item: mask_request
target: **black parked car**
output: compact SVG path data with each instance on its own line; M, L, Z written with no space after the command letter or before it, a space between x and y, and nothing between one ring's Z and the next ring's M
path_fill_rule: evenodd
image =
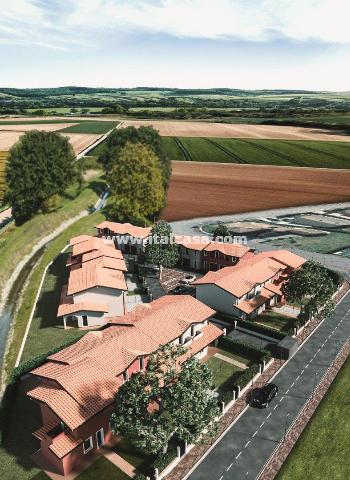
M169 292L170 294L177 295L190 295L195 296L195 289L196 288L185 285L179 285L177 286Z
M256 392L252 401L252 406L258 407L261 408L267 408L272 399L278 395L278 386L272 383L268 383L263 387Z

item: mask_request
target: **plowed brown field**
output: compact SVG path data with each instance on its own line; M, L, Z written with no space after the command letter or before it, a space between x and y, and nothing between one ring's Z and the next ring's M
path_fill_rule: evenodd
M175 121L157 121L147 120L143 121L139 120L131 121L122 122L122 127L133 126L138 127L142 125L151 125L160 132L161 136L198 137L239 138L272 139L303 140L338 141L350 142L350 136L343 135L324 129L305 128L300 127L265 125L231 124L219 123L197 122Z
M168 220L176 220L223 214L228 214L284 207L350 201L350 171L341 170L244 165L219 164L173 161L173 172L169 188L167 204L162 216Z
M60 130L69 127L76 124L72 123L61 123L59 124L26 124L20 125L16 124L12 125L1 125L0 123L0 131L5 131L26 132L31 130L54 131Z

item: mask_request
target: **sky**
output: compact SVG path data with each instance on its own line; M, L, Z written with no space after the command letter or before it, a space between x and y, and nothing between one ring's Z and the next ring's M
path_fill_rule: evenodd
M350 0L0 0L0 87L50 87L70 85L116 87L152 86L186 88L202 88L221 87L251 89L294 89L350 91L350 30L349 26Z

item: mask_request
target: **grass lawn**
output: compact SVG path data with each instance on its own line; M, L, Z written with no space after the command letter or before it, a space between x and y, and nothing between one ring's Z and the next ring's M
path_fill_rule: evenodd
M345 248L350 247L350 233L345 230L342 232L333 232L327 235L311 237L300 237L288 238L266 242L264 244L268 243L272 246L282 246L286 248L290 247L299 248L305 250L321 253L331 253Z
M48 270L42 288L25 346L21 360L23 362L35 356L46 352L57 346L81 337L86 332L75 329L64 330L62 320L57 319L57 311L59 303L62 286L67 283L69 271L65 265L68 254L63 252L55 260Z
M238 372L244 371L238 367L213 356L206 361L206 365L213 370L213 382L215 388L224 388L226 384L234 374Z
M44 237L56 229L63 222L70 219L88 207L93 206L98 199L99 194L103 191L105 183L101 176L96 176L83 186L81 190L75 185L69 187L62 196L57 206L50 212L46 214L38 214L22 225L10 227L0 238L0 252L1 256L0 277L0 290L7 282L11 274L18 264L25 256L31 252L33 246Z
M287 316L271 311L265 311L264 313L258 316L253 319L253 323L258 323L277 330L282 331L287 327L289 322L291 321L291 317Z
M125 440L123 439L112 449L125 460L132 465L140 472L146 475L150 474L149 473L149 468L152 463L155 459L155 455L148 455L144 453L137 450L132 446Z
M216 353L220 353L222 355L226 356L246 365L249 366L249 365L252 361L252 360L248 358L231 352L222 348L218 348L218 352Z
M104 480L130 480L130 477L105 458L101 457L96 461L86 470L76 477L76 480L95 480L99 479ZM36 478L32 480L37 480Z
M7 375L12 369L20 347L28 319L30 315L43 272L47 264L58 255L71 237L81 234L96 234L94 226L105 219L104 215L100 212L96 212L79 220L69 227L48 245L44 253L36 265L32 272L28 282L22 293L22 301L14 319L14 327L13 336L6 359L6 364L5 368ZM60 270L62 276L62 264L60 267L59 262L54 264L50 270L45 286L46 292L44 291L34 318L25 347L23 359L27 359L31 357L45 352L54 346L58 346L67 341L71 338L81 336L81 332L74 330L65 331L61 328L57 328L57 322L55 323L53 315L56 308L54 303L57 299L58 292L54 293L55 297L50 305L51 300L49 300L47 292L54 287L54 283L58 281ZM46 309L49 304L49 310Z
M350 358L348 358L308 425L299 439L277 477L276 480L302 480L307 476L311 480L329 479L336 480L342 480L350 477L349 447L350 429L349 389L350 379Z

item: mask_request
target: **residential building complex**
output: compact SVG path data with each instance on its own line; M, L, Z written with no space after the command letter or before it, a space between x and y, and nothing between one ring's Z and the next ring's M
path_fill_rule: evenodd
M244 319L254 318L268 307L274 306L284 301L282 290L283 283L287 280L290 273L295 269L300 267L306 260L286 250L261 253L242 260L235 266L223 268L215 272L209 272L203 277L192 283L196 286L196 298L218 311Z
M72 251L68 258L67 265L70 269L68 284L63 287L57 316L63 318L64 327L89 327L103 325L107 316L120 315L125 314L125 301L124 294L127 289L124 273L127 269L121 251L115 248L113 241L84 235L71 239L70 243Z
M223 331L208 321L215 311L192 297L187 296L165 296L148 304L142 304L126 315L109 318L105 327L97 331L89 332L74 344L48 357L44 364L30 372L28 396L40 405L43 425L32 434L40 441L40 448L33 458L41 465L48 465L51 471L64 475L73 472L79 471L93 460L100 446L113 440L109 425L109 419L113 409L114 397L119 387L135 372L145 369L148 356L165 344L180 344L188 348L181 362L193 356L200 358L206 354L208 346L222 335Z
M98 232L98 236L104 238L113 240L122 252L133 254L139 254L143 253L146 242L151 232L151 228L147 227L138 227L128 223L121 223L105 221L96 226Z
M215 241L209 241L204 237L203 241L190 240L190 237L184 237L176 236L176 242L179 246L180 259L179 264L181 266L204 272L211 271L215 271L228 266L236 265L240 260L250 258L254 255L254 251L247 246L233 243L227 243Z

